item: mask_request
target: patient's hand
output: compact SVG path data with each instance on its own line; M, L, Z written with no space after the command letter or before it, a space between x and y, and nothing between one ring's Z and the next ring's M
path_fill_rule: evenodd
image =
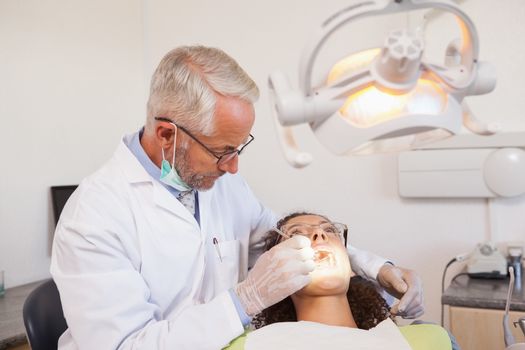
M420 316L424 313L423 298L423 290L421 280L415 271L394 266L388 263L381 267L377 277L377 280L386 291L401 300L391 308L391 313L404 318L416 318Z

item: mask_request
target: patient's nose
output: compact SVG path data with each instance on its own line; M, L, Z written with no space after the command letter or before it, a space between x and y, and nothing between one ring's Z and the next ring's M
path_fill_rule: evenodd
M327 239L327 237L323 230L317 229L312 236L312 242L319 242L326 241Z

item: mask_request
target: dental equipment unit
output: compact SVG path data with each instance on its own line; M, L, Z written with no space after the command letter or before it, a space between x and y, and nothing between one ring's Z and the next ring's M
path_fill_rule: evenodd
M274 72L269 76L269 85L273 108L276 115L275 124L285 157L291 165L300 168L312 163L312 155L300 151L292 133L292 127L307 123L321 143L335 154L364 154L411 149L431 141L458 133L462 124L475 134L492 135L499 127L495 124L484 124L474 118L464 100L465 96L486 94L494 89L496 81L495 70L492 65L478 60L479 44L476 29L473 22L456 4L448 0L373 0L356 3L335 13L324 22L305 48L299 67L299 90L293 89L282 72ZM324 76L323 82L318 85L314 83L313 70L318 56L327 39L342 27L355 20L365 17L400 13L424 9L437 9L455 15L461 32L461 40L451 40L446 51L444 64L431 64L423 60L424 42L416 33L405 29L391 32L385 40L383 47L369 49L352 54L335 64Z

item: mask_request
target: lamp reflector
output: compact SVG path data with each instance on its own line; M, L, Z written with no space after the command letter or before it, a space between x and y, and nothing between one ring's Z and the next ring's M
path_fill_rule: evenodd
M339 61L333 66L328 75L327 84L331 84L344 75L348 73L352 73L362 69L366 69L375 57L381 52L381 48L374 48L355 53L348 56Z
M447 95L439 85L427 79L419 79L415 88L408 93L396 95L389 94L378 88L373 85L367 87L349 96L340 110L341 117L356 127L364 128L376 125L383 122L409 115L438 115L442 113L446 107L447 101Z

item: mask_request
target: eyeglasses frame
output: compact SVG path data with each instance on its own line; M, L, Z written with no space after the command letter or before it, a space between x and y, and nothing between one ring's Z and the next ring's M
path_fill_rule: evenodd
M343 230L342 234L344 242L343 242L345 247L347 247L348 230L348 226L346 224L338 222L330 222L328 223L334 224L338 224L342 225L344 229ZM282 242L283 236L283 235L288 237L288 239L291 238L288 234L284 233L281 229L277 227L273 230L278 232L278 236L276 238L275 245L281 242ZM314 226L321 226L319 225L311 225ZM282 226L286 226L286 223L285 225Z
M242 145L240 149L231 150L224 153L220 155L218 155L208 147L201 141L193 135L185 128L176 124L175 122L168 118L162 117L155 117L154 120L168 122L174 125L181 130L201 146L210 154L217 159L217 165L220 165L226 163L235 158L235 156L239 156L245 148L248 145L256 138L250 133L249 135L250 139ZM232 158L228 158L229 155Z

